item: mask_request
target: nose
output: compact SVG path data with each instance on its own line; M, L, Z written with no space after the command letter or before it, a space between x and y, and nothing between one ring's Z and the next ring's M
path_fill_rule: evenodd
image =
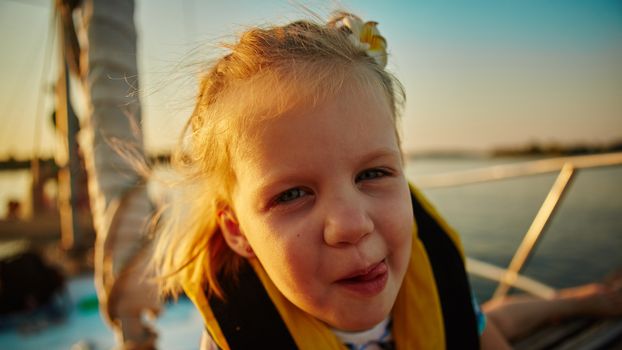
M324 231L324 241L331 246L343 246L358 243L361 239L374 230L374 223L366 209L364 200L354 193L331 197L330 205L326 206L326 211Z

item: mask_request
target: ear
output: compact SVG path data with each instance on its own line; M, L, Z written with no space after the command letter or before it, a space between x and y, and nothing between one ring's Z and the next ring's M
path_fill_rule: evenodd
M229 208L218 212L218 224L228 246L235 252L242 257L251 258L255 256L255 255L249 243L241 229L234 213Z

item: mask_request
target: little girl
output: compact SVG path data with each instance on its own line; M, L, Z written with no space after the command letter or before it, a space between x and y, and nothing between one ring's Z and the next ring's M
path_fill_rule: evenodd
M201 311L206 327L202 348L215 349L347 349L478 349L483 318L473 303L465 271L461 246L456 236L406 179L397 126L398 109L404 96L400 84L386 70L386 44L371 21L366 23L344 12L325 25L301 21L278 27L249 29L203 78L195 107L175 161L181 166L189 191L183 206L176 206L171 219L158 241L155 256L165 294L184 291ZM493 322L488 323L481 342L496 349L504 346Z
M341 13L326 25L300 21L280 27L247 30L227 55L216 62L201 82L197 104L187 125L185 138L176 159L191 187L190 202L172 213L173 219L158 241L155 257L165 294L183 291L193 300L205 320L207 335L202 347L226 349L270 348L330 349L357 348L441 349L447 347L478 348L479 336L460 245L453 233L406 180L396 123L398 110L403 97L401 86L384 68L386 61L385 40L379 35L374 22L363 23L358 17Z

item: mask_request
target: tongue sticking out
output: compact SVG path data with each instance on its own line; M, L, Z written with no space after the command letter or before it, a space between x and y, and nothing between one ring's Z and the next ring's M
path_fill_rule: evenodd
M366 272L341 280L346 283L354 283L365 282L373 280L381 276L387 272L387 267L383 260Z
M338 281L338 284L356 295L366 298L375 296L384 290L389 277L388 268L384 260L383 261L370 268L369 270L360 272L344 278Z

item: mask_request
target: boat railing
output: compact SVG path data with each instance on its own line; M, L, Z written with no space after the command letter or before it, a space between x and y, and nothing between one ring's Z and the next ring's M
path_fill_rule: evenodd
M416 183L420 188L425 189L460 186L556 172L558 175L543 203L513 256L507 268L503 268L471 258L467 258L467 269L470 274L490 280L499 282L492 298L503 298L513 287L533 295L544 298L549 298L554 295L555 289L542 283L521 275L521 271L535 252L538 244L544 236L549 224L557 209L561 204L572 180L580 169L622 165L622 152L602 154L552 158L469 170L452 172L418 177Z

